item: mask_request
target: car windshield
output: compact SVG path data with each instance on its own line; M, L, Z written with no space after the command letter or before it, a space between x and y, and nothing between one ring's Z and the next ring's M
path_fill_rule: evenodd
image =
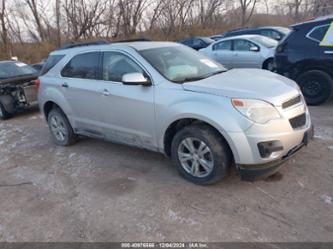
M166 78L172 82L181 83L192 81L200 80L226 71L227 69L220 64L210 59L204 55L190 48L183 46L172 46L168 47L163 47L143 50L139 51L142 56L157 70Z
M272 48L277 46L278 45L278 41L275 40L268 37L262 36L254 36L256 37L252 37L251 39L256 42L261 44L262 45L268 48Z
M286 35L288 35L291 31L291 29L284 27L276 27L277 30Z
M29 75L37 74L36 70L35 70L26 64L21 62L2 62L4 63L0 63L0 79L4 79L17 77Z
M203 38L199 38L202 39L205 43L210 44L214 42L215 41L211 38L207 37L201 37Z

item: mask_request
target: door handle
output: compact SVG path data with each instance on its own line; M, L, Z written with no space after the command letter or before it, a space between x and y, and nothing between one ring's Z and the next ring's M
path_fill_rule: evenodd
M333 51L324 51L325 54L333 54Z
M105 88L102 92L103 95L105 96L109 96L110 94L110 92L106 89Z
M69 86L67 82L64 82L61 86L64 88L68 88Z

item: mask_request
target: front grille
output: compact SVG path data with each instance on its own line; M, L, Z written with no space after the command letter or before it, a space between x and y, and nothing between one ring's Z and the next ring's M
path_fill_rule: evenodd
M289 119L289 121L293 129L294 129L304 126L306 123L306 114L304 113L300 115L293 118Z
M299 95L287 101L282 104L282 108L285 109L292 106L297 104L301 102L301 95Z

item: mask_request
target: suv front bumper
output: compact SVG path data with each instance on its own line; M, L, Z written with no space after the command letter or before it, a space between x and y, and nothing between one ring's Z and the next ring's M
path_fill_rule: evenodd
M305 132L301 143L288 151L288 153L280 159L273 161L267 163L254 165L252 163L251 165L237 164L237 169L238 167L241 177L241 179L247 181L254 181L256 180L263 179L275 173L279 170L283 163L290 159L291 158L303 147L307 145L308 145L309 141L313 139L314 133L313 125L312 127Z

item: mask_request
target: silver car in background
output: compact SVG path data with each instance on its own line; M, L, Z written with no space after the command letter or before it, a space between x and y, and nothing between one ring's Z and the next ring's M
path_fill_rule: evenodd
M239 69L227 70L221 65L198 52L181 44L166 42L131 42L106 45L97 45L58 50L51 53L42 74L39 78L39 105L47 120L52 138L57 145L66 146L75 143L80 135L103 139L160 152L171 157L174 164L183 177L197 184L210 184L228 176L232 166L236 165L243 180L253 180L268 176L278 170L281 164L292 156L302 147L307 144L312 135L310 115L299 88L294 81L266 70L250 69Z
M272 71L274 67L274 63L273 60L276 48L279 43L275 40L264 36L258 35L241 35L232 37L221 39L213 43L207 47L199 51L203 53L218 62L219 62L229 69L234 68L255 68L266 69Z

